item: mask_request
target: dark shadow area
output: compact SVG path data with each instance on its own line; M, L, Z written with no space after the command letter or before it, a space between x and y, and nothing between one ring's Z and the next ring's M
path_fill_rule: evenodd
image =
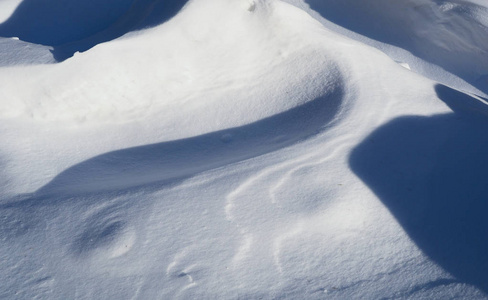
M84 255L95 249L106 246L113 242L117 237L124 229L125 224L121 221L114 221L113 223L105 224L102 222L97 222L98 218L94 218L93 223L88 223L88 225L84 232L76 239L71 248L72 248L73 253L77 255L77 256Z
M388 0L382 0L384 5L379 9L377 5L372 0L370 5L367 1L362 1L358 3L354 0L330 0L326 1L320 0L304 0L312 9L317 12L324 18L340 26L357 33L375 40L401 47L403 47L415 44L412 36L407 34L409 28L402 29L397 26L389 26L389 23L394 21L398 23L402 20L395 19L395 15L388 15L388 10L392 8L388 4ZM392 6L399 6L395 4ZM400 33L398 30L402 30Z
M425 117L415 116L398 118L377 129L354 149L350 157L350 167L374 192L388 208L419 248L435 262L462 282L474 285L488 294L488 106L479 99L467 95L442 85L437 85L435 89L439 98L453 109L454 113Z
M17 37L21 40L32 43L45 45L53 47L53 55L57 61L62 61L70 57L77 51L83 52L98 44L120 37L128 32L158 25L172 18L186 4L187 0L60 0L56 1L46 0L24 0L17 8L9 19L0 25L0 37Z
M321 97L289 110L247 125L214 132L194 137L119 150L100 155L73 166L59 174L50 182L26 198L0 206L0 208L18 207L24 205L53 204L57 201L74 196L80 196L103 192L122 192L143 186L171 184L201 172L265 154L288 146L321 132L333 118L341 107L343 99L343 90L340 86Z

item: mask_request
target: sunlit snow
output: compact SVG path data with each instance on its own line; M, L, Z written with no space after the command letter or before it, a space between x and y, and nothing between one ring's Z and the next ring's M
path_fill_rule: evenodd
M0 0L0 268L0 299L488 299L488 134L488 4L483 0L120 0Z

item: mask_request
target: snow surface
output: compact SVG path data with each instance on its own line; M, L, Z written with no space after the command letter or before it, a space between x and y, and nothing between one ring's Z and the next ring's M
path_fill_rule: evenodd
M488 73L488 6L484 1L382 0L347 1L301 0L79 1L0 0L0 166L0 266L0 298L10 299L414 299L488 299L488 189L487 185Z

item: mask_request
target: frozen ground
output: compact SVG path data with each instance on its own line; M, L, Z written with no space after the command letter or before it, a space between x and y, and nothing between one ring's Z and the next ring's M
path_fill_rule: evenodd
M150 0L96 1L0 0L0 267L0 299L488 299L488 185L484 184L488 175L488 99L488 6L485 1L383 0L204 0L176 1Z

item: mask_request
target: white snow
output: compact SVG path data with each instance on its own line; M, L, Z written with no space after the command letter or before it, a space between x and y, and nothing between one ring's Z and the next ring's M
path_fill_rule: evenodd
M70 9L58 5L39 11L34 0L0 0L0 140L0 267L0 299L376 299L486 299L488 291L488 268L486 230L488 160L486 152L488 66L486 41L488 10L485 1L447 1L413 0L406 1L224 0L156 1L68 1ZM20 21L31 17L37 12L42 15L38 29ZM73 20L71 7L81 12ZM108 16L102 13L116 5Z

